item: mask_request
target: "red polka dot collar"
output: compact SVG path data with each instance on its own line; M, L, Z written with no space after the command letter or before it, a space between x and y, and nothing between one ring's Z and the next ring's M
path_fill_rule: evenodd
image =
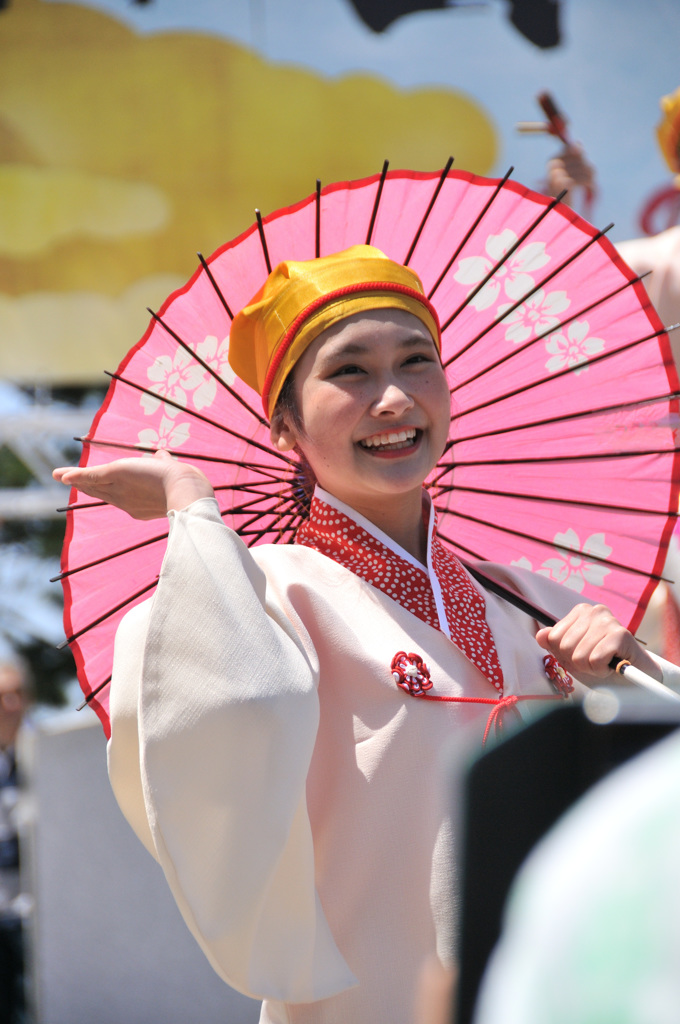
M428 494L424 492L424 514L428 522L427 569L374 525L341 501L317 486L308 519L297 531L296 543L312 548L332 559L388 596L417 617L445 634L494 686L500 696L503 692L503 677L495 643L485 615L485 601L476 589L456 556L440 542L436 534L436 515Z

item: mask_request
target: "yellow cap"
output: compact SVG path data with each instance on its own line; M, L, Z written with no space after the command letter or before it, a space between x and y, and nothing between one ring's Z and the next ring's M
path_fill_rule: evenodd
M657 139L664 157L670 169L677 175L680 171L680 88L673 93L661 98L660 103L663 115L660 123L657 127Z
M336 254L307 261L284 261L277 266L251 301L234 319L230 332L229 363L238 376L262 395L265 413L270 416L286 377L311 342L328 327L358 312L384 308L404 309L423 321L440 349L440 329L436 311L425 295L421 281L412 270L390 260L379 250L371 246L357 245Z

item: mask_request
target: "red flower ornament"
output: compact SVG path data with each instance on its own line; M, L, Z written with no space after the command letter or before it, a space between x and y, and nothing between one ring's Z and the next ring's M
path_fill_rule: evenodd
M426 696L426 691L431 689L433 685L430 679L430 672L423 660L418 654L399 651L393 658L391 664L392 676L398 686L413 696L418 697Z
M574 685L571 677L556 659L553 655L545 655L543 661L546 675L556 692L565 698L574 691Z

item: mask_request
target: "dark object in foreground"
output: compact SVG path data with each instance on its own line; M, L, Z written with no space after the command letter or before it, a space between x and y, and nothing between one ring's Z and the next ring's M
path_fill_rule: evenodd
M484 754L469 768L464 791L464 827L461 917L459 936L460 968L456 1024L470 1024L479 986L489 957L499 937L504 906L513 879L530 850L556 822L560 816L592 786L611 771L675 729L680 723L677 711L654 703L630 712L605 725L593 724L577 705L568 705L548 714Z

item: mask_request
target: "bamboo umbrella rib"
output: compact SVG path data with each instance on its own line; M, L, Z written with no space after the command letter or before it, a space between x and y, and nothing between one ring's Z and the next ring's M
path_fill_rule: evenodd
M472 515L452 510L447 513L450 517L476 523L490 529L496 530L504 534L533 542L552 550L556 549L570 555L578 555L585 558L589 561L594 561L613 569L617 569L658 581L671 582L664 576L617 562L590 552L586 553L555 541L546 539L505 526L495 524L491 525ZM448 542L455 543L449 537L442 535Z
M210 426L220 430L262 451L290 464L294 461L275 449L269 448L253 439L241 434L222 424L167 397L117 374L106 371L107 375L113 379L145 394L164 404L168 405L196 418Z
M467 493L520 500L530 502L552 504L559 504L569 507L578 507L598 509L605 511L624 514L668 517L677 518L680 514L677 510L622 505L618 503L614 505L602 502L518 492L513 492L454 484L444 486L438 491L435 501L444 493ZM450 508L436 506L441 515L449 514Z
M468 378L457 383L451 389L452 393L484 376L546 338L562 330L579 317L583 316L614 298L627 289L641 283L645 274L628 280L616 288L589 303L585 306L547 328L526 341L517 345L493 362L481 367L479 371ZM510 311L506 311L502 317L489 326L493 327L503 322ZM666 334L679 325L664 327ZM457 355L446 362L445 366L449 367Z
M271 273L272 269L264 227L262 216L260 210L256 208L255 212L256 216L258 233L267 270L267 274Z
M280 466L251 462L246 463L242 460L229 458L216 455L182 451L170 450L177 458L185 460L196 460L220 464L244 467L272 480L283 483L293 478L299 464L296 459L286 459L286 465ZM137 451L144 454L155 454L159 449L129 442L106 440L98 438L81 437L73 439L86 445L114 448L131 451ZM257 446L262 451L264 446Z
M428 298L430 301L469 240L483 219L514 170L512 165L501 180L497 182L489 198L458 245L452 256L451 256L434 285L428 294Z
M62 649L70 644L87 632L124 608L130 605L137 599L158 585L158 577L151 582L121 602L98 617L93 621L86 625L57 645L57 649Z
M389 166L389 161L385 159L382 169L379 180L368 228L365 244L370 245L377 215Z
M208 363L164 321L160 315L154 312L151 308L146 307L152 317L180 347L184 349L201 367L213 377L221 387L256 419L260 425L268 427L268 423L235 389L231 387L217 371Z
M75 709L78 711L83 710L104 688L110 684L112 680L112 676L110 674L104 681L99 684L85 696L84 701Z
M316 179L315 204L315 258L319 259L321 248L321 183L320 179Z
M589 454L577 453L569 455L528 456L470 460L452 460L446 465L445 473L453 471L456 467L471 466L526 465L553 463L576 462L581 461L586 463L609 459L630 458L641 456L650 456L673 455L680 452L680 446L673 446L662 449L647 449L625 450ZM437 484L439 478L431 481L431 485Z
M458 307L445 321L441 326L442 333L447 330L454 321L496 273L527 239L543 220L550 213L566 194L566 190L563 190L560 195L551 200L536 218L532 224L526 229L508 249L487 274L468 294Z
M568 374L573 374L574 370L585 364L575 364L564 368L523 386L515 388L478 405L469 407L460 411L457 415L458 420L477 411L490 408L500 402L527 392L537 387L550 383ZM590 367L617 356L666 333L666 328L661 328L649 334L613 349L591 357L586 366Z
M610 224L590 238L582 247L566 259L548 275L542 279L486 326L462 348L452 355L444 364L447 368L471 348L482 340L489 332L503 323L508 317L556 276L579 258L614 225ZM457 385L456 389L478 378L537 342L561 329L577 317L600 305L626 288L639 282L641 278L637 277L631 280L630 279L607 295L592 302L583 309L548 328L543 332L516 347L496 362L480 369L478 373Z
M680 392L671 392L644 399L636 399L611 405L548 417L523 423L519 425L495 428L491 430L480 432L476 434L464 435L448 441L446 446L445 451L456 445L485 438L520 432L542 426L559 424L571 421L584 420L599 415L603 415L652 404L657 402L676 401L680 398ZM680 415L677 425L680 426ZM667 423L660 426L667 427Z
M208 263L200 252L197 255L206 274L225 310L230 320L233 321L234 315L214 277Z
M403 263L404 266L408 266L423 231L450 170L454 160L453 156L449 158L441 174L426 211L415 234Z

